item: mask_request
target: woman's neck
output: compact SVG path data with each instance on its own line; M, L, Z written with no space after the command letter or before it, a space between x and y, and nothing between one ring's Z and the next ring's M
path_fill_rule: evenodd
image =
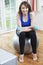
M23 16L23 20L26 21L28 20L28 14L24 14Z
M23 17L27 17L28 14L23 14Z

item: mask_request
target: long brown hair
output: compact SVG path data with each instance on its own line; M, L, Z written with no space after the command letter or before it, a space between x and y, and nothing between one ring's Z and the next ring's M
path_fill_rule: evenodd
M17 13L22 14L21 7L23 5L27 6L25 7L28 8L29 11L27 12L31 12L32 11L31 8L30 4L28 2L24 1L20 4L19 8L19 12Z

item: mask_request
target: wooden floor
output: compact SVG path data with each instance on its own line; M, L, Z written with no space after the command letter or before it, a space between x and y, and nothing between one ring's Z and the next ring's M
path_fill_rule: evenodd
M39 44L37 53L38 55L38 60L39 61L35 62L32 60L32 55L31 54L25 55L25 59L24 63L22 63L18 62L18 65L43 65L43 32L41 31L37 31L37 33L39 40ZM15 50L13 47L13 43L12 45L13 42L12 39L14 35L15 31L11 32L6 34L0 35L0 48L4 49L11 53L16 55L19 56L19 55Z

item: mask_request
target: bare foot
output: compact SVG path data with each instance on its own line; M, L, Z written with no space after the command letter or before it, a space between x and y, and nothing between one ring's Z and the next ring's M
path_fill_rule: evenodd
M32 53L33 57L33 60L36 61L37 61L37 54Z
M24 62L24 54L22 54L21 56L20 54L19 60L20 62Z

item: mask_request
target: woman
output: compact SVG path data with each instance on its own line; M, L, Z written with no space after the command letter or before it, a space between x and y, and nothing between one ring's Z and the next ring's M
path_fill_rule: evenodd
M20 56L19 60L20 62L24 62L24 51L25 41L25 37L31 38L31 42L32 50L33 60L36 61L37 59L37 52L36 48L37 40L35 30L34 31L33 26L31 26L32 15L31 12L31 6L25 1L23 1L20 5L18 14L17 15L17 25L22 28L20 31L19 39L20 45Z

